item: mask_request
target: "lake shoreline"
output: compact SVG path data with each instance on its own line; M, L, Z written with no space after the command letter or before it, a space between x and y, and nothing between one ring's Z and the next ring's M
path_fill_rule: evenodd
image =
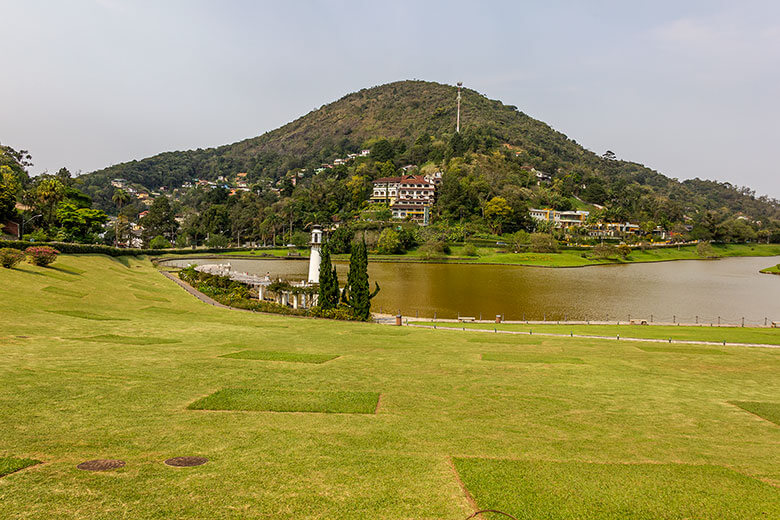
M580 268L598 266L642 264L690 260L714 261L725 258L744 257L761 257L780 256L780 244L763 244L752 246L751 250L746 250L748 246L740 245L719 246L718 257L690 257L691 247L687 245L685 250L672 250L680 255L670 255L666 258L650 258L618 260L602 260L586 259L582 264L566 265L565 261L579 256L565 253L538 253L546 257L557 255L566 255L566 257L554 258L549 262L541 263L543 259L538 262L481 261L467 257L442 257L427 259L420 257L400 255L396 257L385 255L368 255L369 263L413 264L425 264L444 265L448 264L465 265L484 265L530 267L553 269ZM157 261L197 259L212 259L271 260L308 260L309 256L286 256L266 254L262 256L232 253L212 254L201 255L196 254L156 257ZM345 254L332 255L333 262L349 262L349 256ZM768 267L761 273L780 274L771 272ZM502 253L507 255L528 254L530 253ZM660 248L656 251L669 250L673 248Z

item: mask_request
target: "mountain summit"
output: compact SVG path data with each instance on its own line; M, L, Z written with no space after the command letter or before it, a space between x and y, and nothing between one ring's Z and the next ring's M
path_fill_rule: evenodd
M354 92L263 135L215 148L163 153L146 159L118 164L83 176L85 190L106 207L110 206L110 179L119 177L153 190L161 186L176 187L192 179L214 179L246 172L248 183L275 183L293 169L311 169L366 147L383 138L396 144L396 160L411 161L408 152L421 137L430 136L433 142L450 143L455 132L457 86L415 80L395 82ZM548 125L527 115L514 106L490 99L473 90L463 88L461 107L462 137L481 143L472 150L481 153L498 153L567 183L573 195L593 204L636 205L643 196L651 192L656 198L645 203L675 203L683 212L725 209L754 218L780 218L780 207L776 201L764 197L756 198L753 192L724 183L696 179L678 182L640 164L597 155ZM625 195L632 201L618 200ZM625 216L633 216L632 208Z

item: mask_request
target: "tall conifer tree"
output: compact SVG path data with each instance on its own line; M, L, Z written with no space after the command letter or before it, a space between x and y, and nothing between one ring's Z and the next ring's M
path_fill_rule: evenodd
M338 305L339 295L339 286L336 268L331 263L329 247L326 243L322 248L321 253L321 259L319 279L319 289L318 304L321 309L325 310L334 308Z
M376 283L376 289L371 295L369 292L369 280L367 270L367 249L364 241L360 241L352 246L352 252L350 258L350 264L347 282L347 286L341 298L352 308L353 315L362 320L367 320L371 317L370 310L370 301L379 291L379 287Z

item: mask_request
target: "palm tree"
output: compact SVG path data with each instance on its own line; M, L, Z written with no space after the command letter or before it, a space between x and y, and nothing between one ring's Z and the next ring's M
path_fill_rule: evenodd
M116 204L118 208L117 219L115 222L115 235L114 246L117 246L118 232L119 214L121 211L122 206L130 201L130 196L125 190L121 189L116 189L112 197L112 201Z

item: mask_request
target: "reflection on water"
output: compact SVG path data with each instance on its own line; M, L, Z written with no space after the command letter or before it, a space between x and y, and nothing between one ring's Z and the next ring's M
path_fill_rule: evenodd
M747 324L764 323L764 318L780 320L780 276L758 274L760 269L780 262L780 257L723 258L715 261L683 261L557 269L494 265L375 263L369 265L369 277L380 284L382 290L372 303L372 309L409 315L448 317L468 315L488 319L500 313L510 320L535 319L627 320L629 316L648 318L652 315L656 321L683 320L687 322L716 322L719 315L724 322L739 323L744 315ZM307 276L308 262L293 260L248 260L231 258L229 261L235 270L259 274L270 272L272 276L300 280ZM174 260L173 264L225 262L229 260ZM342 285L346 278L347 264L338 262L337 269Z

